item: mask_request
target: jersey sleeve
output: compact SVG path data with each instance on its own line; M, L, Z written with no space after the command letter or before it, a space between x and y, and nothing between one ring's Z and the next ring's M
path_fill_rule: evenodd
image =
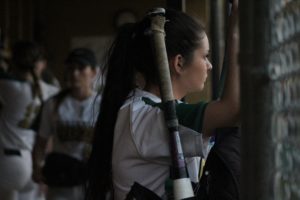
M194 130L202 134L202 130L204 115L205 110L208 104L207 102L200 102L196 104L190 104L179 102L181 103L176 103L176 112L179 123L179 124ZM147 105L151 105L152 107L156 107L162 109L163 109L163 107L162 103L156 103L151 100L152 99L147 98L143 98L143 100Z
M158 163L169 165L170 161L170 156L167 130L164 122L163 115L160 109L147 105L145 105L138 109L133 108L133 110L131 113L131 131L132 137L138 152L143 158L148 159L154 162L160 162Z
M184 126L180 125L179 127L179 131L181 142L182 147L184 154L185 157L193 157L197 156L202 157L206 157L207 152L206 148L207 149L206 141L202 138L202 134L198 132Z
M203 124L204 114L206 108L208 103L204 102L199 102L201 103L193 104L180 103L176 105L176 111L179 122L179 124L194 130L200 133L202 133Z
M165 122L163 113L161 109L152 105L145 105L136 110L133 109L131 116L131 127L133 138L138 150L142 156L148 158L153 159L157 161L170 162L169 136L167 128ZM203 157L204 153L203 148L202 134L189 128L182 126L180 128L180 136L182 143L184 155L188 157L199 156ZM185 116L193 117L193 115L191 114ZM188 117L186 117L185 121L189 121ZM199 128L199 125L196 126Z

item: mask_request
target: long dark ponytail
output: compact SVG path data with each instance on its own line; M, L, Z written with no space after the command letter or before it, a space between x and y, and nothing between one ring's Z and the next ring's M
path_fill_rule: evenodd
M125 25L121 28L112 45L108 53L104 73L106 73L106 81L102 96L101 106L94 133L93 146L92 152L88 164L88 179L86 185L86 191L85 200L94 200L105 199L107 192L112 189L112 153L114 132L115 124L117 119L118 111L132 90L136 87L135 78L136 71L141 73L147 85L158 85L158 73L154 64L153 53L151 48L150 31L150 20L146 17L138 23ZM167 10L167 19L170 20L166 26L166 42L169 59L179 53L188 60L192 57L194 50L199 46L200 36L204 29L199 24L183 13L172 10Z
M102 96L101 109L97 121L94 133L93 146L92 152L88 164L89 169L88 172L90 172L86 186L86 199L92 200L101 199L105 199L106 192L110 189L111 179L111 160L113 140L113 133L118 111L121 106L134 86L134 70L130 62L130 49L132 46L130 39L133 31L133 24L129 24L121 28L119 33L109 51L108 50L107 60L104 72L106 75L106 81Z

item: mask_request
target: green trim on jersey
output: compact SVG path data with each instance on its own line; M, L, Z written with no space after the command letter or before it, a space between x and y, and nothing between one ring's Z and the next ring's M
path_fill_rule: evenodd
M163 107L162 103L157 103L153 101L149 98L147 97L142 97L142 99L146 104L151 106L154 107L159 107L161 110Z
M205 110L208 103L206 102L200 102L196 104L177 103L176 106L176 112L179 123L180 124L187 127L192 129L200 133L202 132L204 115ZM159 107L161 110L163 107L162 103L157 103L146 97L142 97L142 99L145 103L154 107Z

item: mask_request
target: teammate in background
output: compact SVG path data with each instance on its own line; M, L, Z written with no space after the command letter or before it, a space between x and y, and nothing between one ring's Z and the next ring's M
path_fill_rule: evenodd
M45 81L43 75L47 69L47 59L46 54L44 50L45 49L41 47L41 52L42 52L44 56L36 62L34 71L37 76L42 95L43 102L44 102L52 96L58 93L60 89L60 86L58 85L51 84ZM19 200L27 200L33 197L33 200L44 200L45 198L45 193L46 189L45 185L41 184L40 185L36 183L32 180L30 185L29 183L26 188L20 192L19 196ZM38 130L41 118L41 109L40 111L33 124L32 123L32 128L35 132ZM50 143L48 148L52 148ZM35 195L31 194L35 193Z
M29 41L18 41L13 47L11 73L2 73L0 79L0 178L0 197L4 200L15 200L22 199L23 194L25 199L35 199L36 191L36 185L34 185L31 178L32 174L32 162L31 153L35 138L35 132L32 128L33 122L39 111L43 101L56 91L44 94L41 87L39 77L37 73L38 66L45 60L45 54L41 47L36 43Z
M107 73L105 87L103 92L101 108L95 130L92 153L89 162L89 178L87 184L86 200L106 199L107 192L112 192L114 200L124 200L135 181L156 193L159 197L166 198L165 183L170 174L170 166L171 162L168 136L163 114L159 106L160 101L161 103L157 68L154 63L155 59L151 44L150 18L146 16L142 21L124 26L117 36L109 52L106 65ZM206 140L213 135L214 130L219 127L233 126L238 122L239 112L239 69L237 61L238 44L237 25L237 0L234 0L231 17L228 46L229 63L228 74L223 95L219 100L208 103L202 102L195 104L186 104L179 101L176 108L180 125L187 131L186 136L190 136L190 140L186 139L181 134L184 153L186 157L202 156L206 153L200 150L204 147L202 139ZM209 43L204 28L186 14L174 10L166 9L165 39L174 97L179 100L189 93L202 90L209 72L213 68L209 60Z
M86 172L85 165L91 149L91 141L94 123L96 120L100 104L100 97L97 93L93 91L92 85L96 72L96 59L94 54L91 50L84 48L76 48L68 56L66 60L66 75L68 88L64 90L57 95L47 101L44 105L42 113L41 124L38 135L33 154L34 158L34 162L33 166L34 172L33 177L36 182L45 182L48 186L47 200L83 200L83 191L82 184L85 180L86 176ZM45 155L46 144L51 137L53 139L52 150L48 155Z
M35 72L37 75L39 79L39 84L40 84L43 96L43 99L47 99L51 96L53 96L53 94L57 94L58 93L60 89L60 85L56 83L55 84L53 83L46 82L44 79L44 75L45 73L49 73L49 69L47 69L47 60L46 58L42 60L41 60L38 62L36 67ZM52 78L54 78L53 76ZM55 78L54 80L56 80ZM50 77L50 74L49 75Z

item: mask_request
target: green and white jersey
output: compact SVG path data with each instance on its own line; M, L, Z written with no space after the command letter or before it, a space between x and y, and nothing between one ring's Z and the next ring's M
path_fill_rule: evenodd
M41 102L38 97L33 98L32 89L32 84L26 81L17 79L11 75L5 74L1 74L0 81L0 147L5 148L9 148L23 150L32 150L33 145L35 137L35 132L30 129L33 121L40 110Z
M124 104L119 111L114 133L114 137L112 161L113 174L114 196L116 200L124 199L135 181L147 188L153 191L160 196L165 195L165 183L169 176L169 170L171 162L169 144L169 139L168 132L166 127L163 113L159 106L161 99L148 92L139 89L135 89L131 96ZM206 148L203 141L201 132L202 128L202 120L205 108L207 104L205 103L194 104L192 105L179 102L176 107L180 125L180 135L185 157L206 156Z
M94 92L90 97L82 101L77 100L70 95L66 95L59 104L57 108L56 99L55 97L50 99L45 104L42 113L41 125L39 131L39 135L44 138L48 138L53 135L53 152L57 152L66 154L76 158L80 160L85 160L89 154L91 149L91 145L90 143L92 138L93 130L94 125L97 119L98 114L100 105L101 97Z

